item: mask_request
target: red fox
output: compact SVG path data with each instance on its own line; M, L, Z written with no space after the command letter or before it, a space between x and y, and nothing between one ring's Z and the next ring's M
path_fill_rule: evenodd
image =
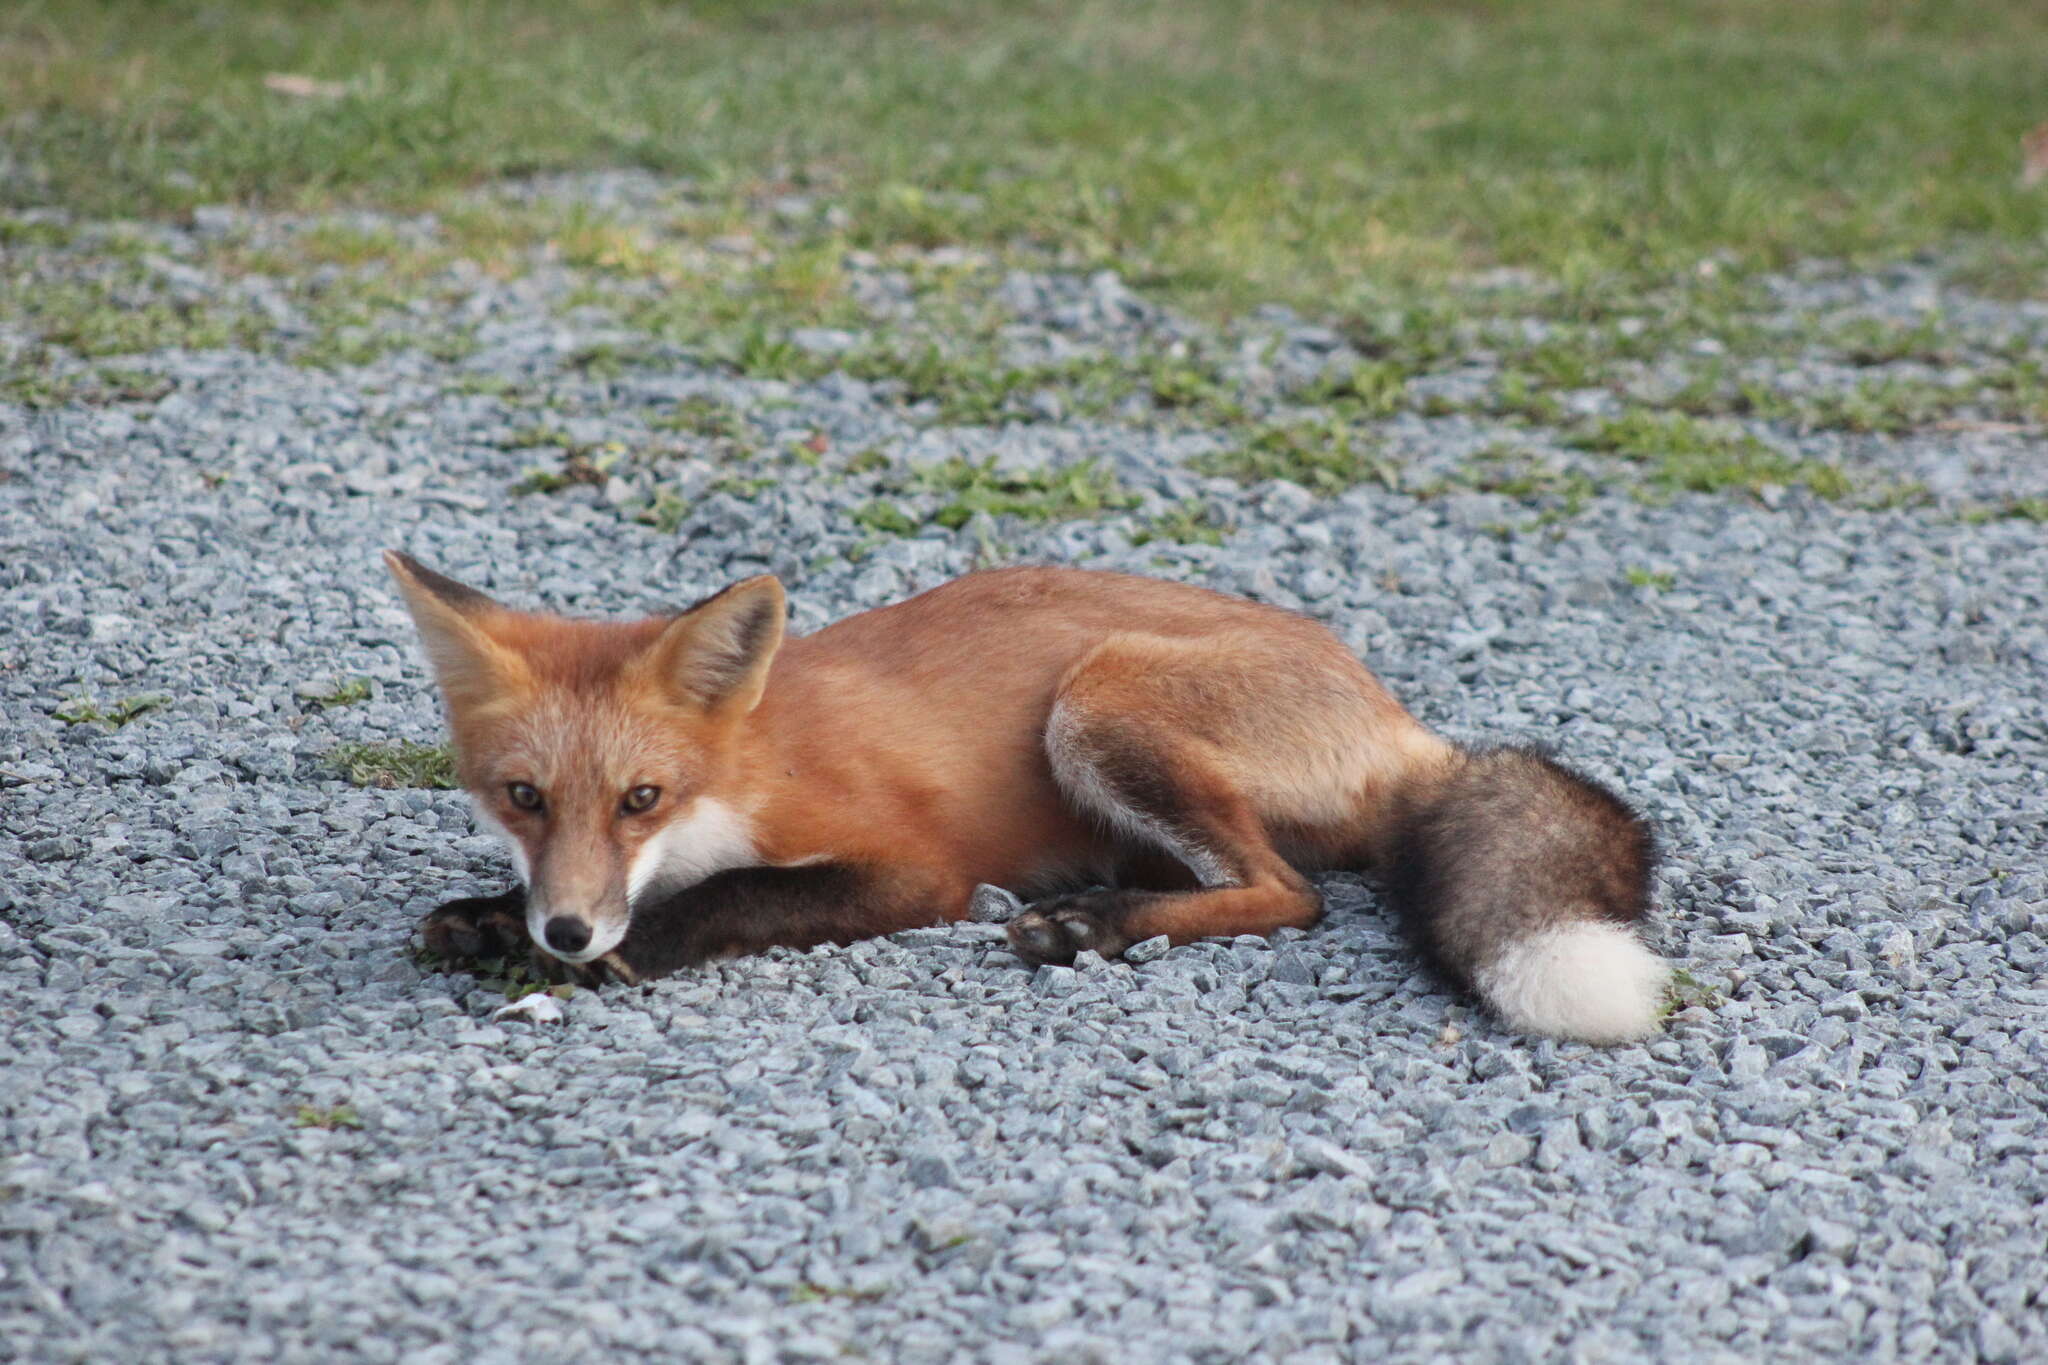
M517 612L394 551L386 556L421 633L448 708L461 778L483 823L504 837L522 886L440 907L422 925L427 945L453 959L538 947L553 970L631 983L768 946L832 944L965 917L988 886L1042 898L1008 923L1009 944L1027 964L1070 963L1085 949L1109 958L1160 934L1174 942L1314 925L1322 902L1305 872L1372 869L1419 950L1517 1030L1606 1044L1653 1031L1668 969L1636 936L1649 907L1654 850L1650 828L1614 793L1531 749L1462 749L1425 728L1325 627L1303 616L1189 585L1097 570L1012 568L976 573L801 637L785 637L786 595L774 577L748 578L675 615L614 624Z

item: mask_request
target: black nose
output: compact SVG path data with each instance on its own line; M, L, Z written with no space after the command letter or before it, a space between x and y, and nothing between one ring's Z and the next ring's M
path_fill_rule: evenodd
M592 935L590 926L583 920L567 916L555 916L547 921L544 927L544 936L547 947L559 953L570 954L580 952L589 945Z

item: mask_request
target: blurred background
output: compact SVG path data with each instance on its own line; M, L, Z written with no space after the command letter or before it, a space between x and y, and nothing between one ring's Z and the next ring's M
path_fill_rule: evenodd
M0 13L0 201L15 208L56 203L99 216L173 212L209 203L420 205L489 177L628 165L692 178L704 197L692 230L716 237L764 220L787 231L793 195L831 202L807 236L857 245L1034 247L1215 308L1273 301L1343 308L1492 266L1528 267L1582 285L1719 258L1739 266L1905 252L1968 239L1980 285L2036 291L2048 193L2021 183L2023 135L2047 114L2048 8L2022 0L1768 0L1395 3L843 3L838 0L663 5L601 1L104 4L27 0Z

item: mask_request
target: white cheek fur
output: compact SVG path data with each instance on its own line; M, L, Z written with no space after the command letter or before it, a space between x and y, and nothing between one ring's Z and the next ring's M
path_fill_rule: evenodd
M710 797L699 797L687 814L673 821L647 841L632 862L628 875L628 904L648 888L657 887L667 890L683 890L722 870L759 865L760 857L752 836L751 821L731 807Z

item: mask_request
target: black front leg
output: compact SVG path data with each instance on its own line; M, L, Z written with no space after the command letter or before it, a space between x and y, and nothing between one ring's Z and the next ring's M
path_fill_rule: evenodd
M964 912L968 888L946 886L913 874L834 864L793 868L753 868L728 871L636 910L624 942L602 961L626 981L650 979L710 961L782 946L800 948L851 941L956 919Z
M496 896L466 898L446 903L425 917L420 930L428 948L451 962L530 955L535 966L551 978L594 984L611 978L634 984L714 960L785 946L803 948L825 943L842 943L960 917L967 891L901 872L885 873L838 864L795 868L750 868L726 872L636 909L620 947L590 964L566 964L533 943L526 929L524 889L516 886Z

